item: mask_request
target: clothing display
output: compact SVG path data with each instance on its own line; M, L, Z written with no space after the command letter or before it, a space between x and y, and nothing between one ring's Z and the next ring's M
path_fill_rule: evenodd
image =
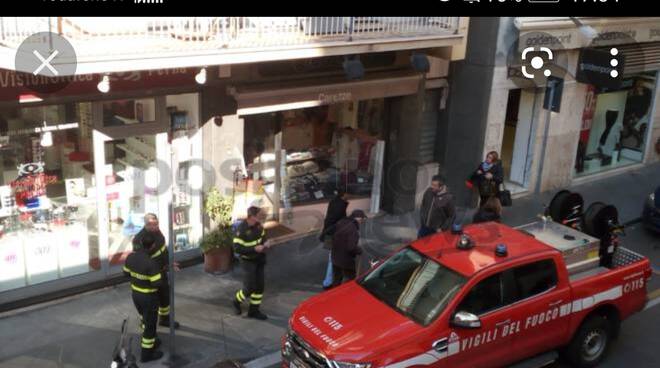
M365 118L352 113L352 103L345 106L346 114L331 114L335 109L324 107L294 110L271 114L256 115L249 118L251 126L246 132L245 141L249 143L245 147L247 154L252 162L248 164L248 175L261 180L266 188L273 188L277 176L281 181L279 199L285 208L298 203L328 200L334 197L338 188L344 188L348 194L366 196L372 192L376 163L378 137L370 133L367 129L370 125L376 126L375 120L367 125ZM281 148L284 152L283 162L276 162L274 151L264 153L264 147L271 142L275 143L277 135L281 133ZM362 108L363 114L370 111L374 120L380 103L376 107ZM270 198L274 193L274 188L268 192Z
M583 116L583 123L576 154L575 175L582 176L589 175L625 166L643 162L646 150L645 145L651 132L651 104L656 82L655 72L644 72L626 76L620 86L615 89L602 89L594 88L589 90L585 97L587 107Z
M290 177L294 177L316 173L319 169L318 165L312 161L305 161L304 163L291 165L287 167L287 175Z

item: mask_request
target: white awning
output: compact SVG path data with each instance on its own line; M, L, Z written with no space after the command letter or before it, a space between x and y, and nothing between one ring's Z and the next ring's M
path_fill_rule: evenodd
M290 86L286 88L266 87L243 89L239 87L233 90L232 93L238 104L238 115L247 115L312 107L344 102L409 95L417 93L421 76L417 74L385 78L376 78L368 80L347 81L323 84ZM447 87L447 79L435 79L426 81L426 89Z

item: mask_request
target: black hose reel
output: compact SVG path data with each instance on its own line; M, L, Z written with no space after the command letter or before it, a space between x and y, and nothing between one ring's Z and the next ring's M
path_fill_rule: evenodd
M578 230L584 233L600 240L600 248L599 253L601 260L601 265L611 266L613 254L617 245L614 240L616 234L624 234L623 227L619 224L618 211L616 207L602 202L594 202L584 211L584 202L582 197L579 193L571 192L567 190L560 190L553 198L546 211L546 215L549 215L554 221Z
M567 190L560 190L553 198L548 206L546 215L548 215L556 222L574 228L578 228L581 224L582 217L583 215L584 201L582 197L579 193L571 192Z

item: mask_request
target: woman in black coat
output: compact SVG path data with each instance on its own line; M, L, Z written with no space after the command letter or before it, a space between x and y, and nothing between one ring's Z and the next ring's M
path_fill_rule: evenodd
M485 205L489 198L498 196L500 186L503 182L503 169L499 160L498 152L492 151L487 154L485 161L480 164L473 174L470 179L473 184L476 185L479 192L480 200L480 207Z
M347 208L349 204L347 200L347 195L344 189L341 188L337 190L337 196L331 200L328 206L324 222L324 226L321 232L319 239L322 242L325 249L330 251L332 248L332 244L333 236L336 230L336 226L339 221L347 217ZM333 285L333 272L332 261L329 254L329 257L325 277L323 283L323 288L327 290Z

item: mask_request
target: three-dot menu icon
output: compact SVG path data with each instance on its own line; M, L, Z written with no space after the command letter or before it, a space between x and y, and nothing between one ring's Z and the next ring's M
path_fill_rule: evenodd
M619 76L619 72L615 68L619 65L619 61L616 57L619 53L618 49L614 47L610 49L610 54L612 57L612 59L610 59L610 64L614 69L610 72L610 76L613 78L617 78Z

